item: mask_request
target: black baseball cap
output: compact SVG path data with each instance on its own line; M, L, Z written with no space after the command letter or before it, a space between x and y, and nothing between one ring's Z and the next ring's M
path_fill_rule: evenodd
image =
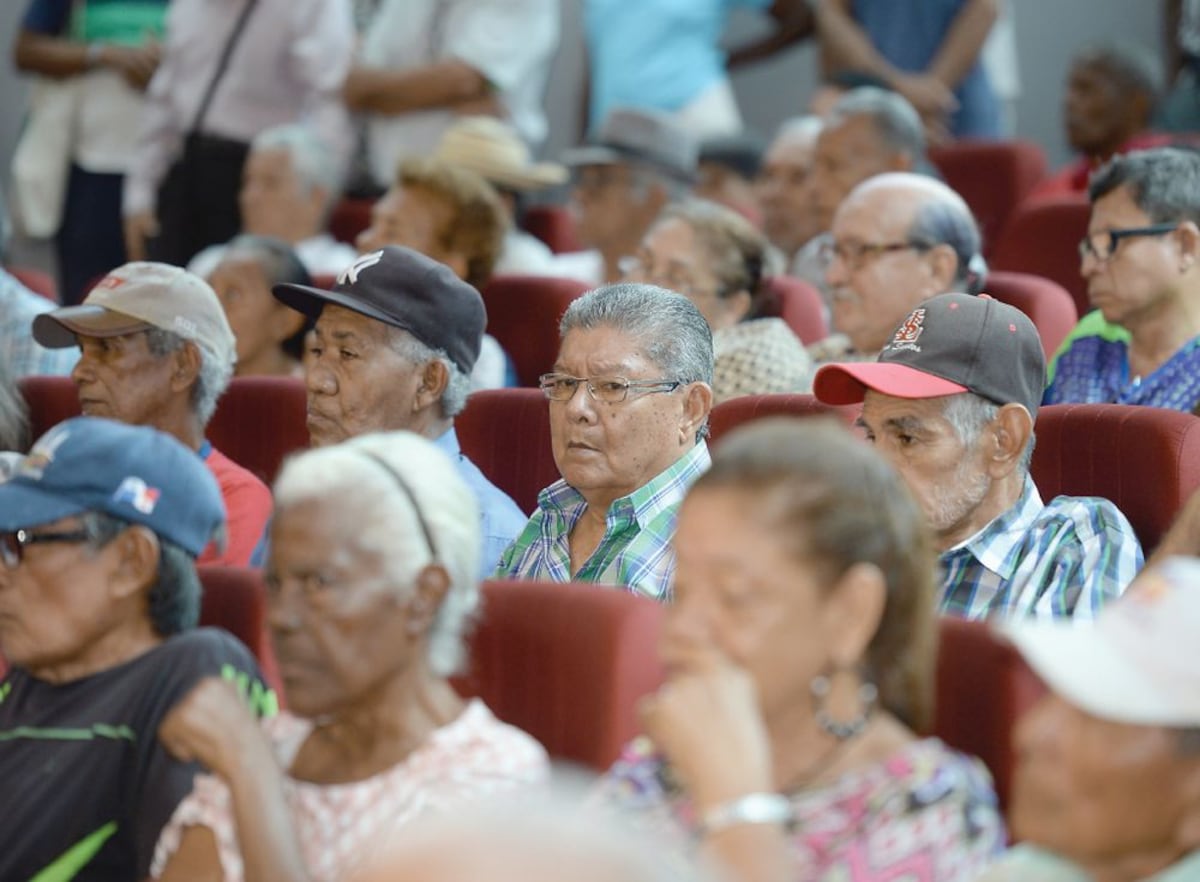
M867 389L898 398L921 399L970 392L997 404L1019 403L1035 418L1045 387L1045 357L1036 327L1022 311L985 295L943 294L923 302L901 322L875 362L826 364L814 376L813 395L826 404L850 404L862 402Z
M445 265L409 248L398 246L387 246L379 250L363 254L339 274L331 290L295 284L279 284L271 290L278 301L314 319L318 318L325 304L337 305L408 332L428 347L444 351L465 374L470 374L479 355L486 319L486 311L480 294Z

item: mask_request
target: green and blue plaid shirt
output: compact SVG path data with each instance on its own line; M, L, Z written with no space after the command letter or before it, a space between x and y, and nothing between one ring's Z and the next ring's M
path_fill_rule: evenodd
M939 605L941 613L969 619L1034 617L1040 619L1072 618L1077 621L1092 620L1106 602L1118 598L1142 566L1141 546L1128 520L1107 498L1061 496L1044 505L1032 480L1027 474L1021 497L1015 505L965 542L940 554L941 599Z
M711 461L706 443L700 442L664 471L632 493L613 502L606 515L606 529L599 546L573 577L570 568L569 534L588 505L580 493L561 479L539 493L538 508L523 530L502 555L495 578L534 579L563 582L574 581L623 586L633 592L664 601L670 600L676 557L671 546L679 507L690 485L709 468Z

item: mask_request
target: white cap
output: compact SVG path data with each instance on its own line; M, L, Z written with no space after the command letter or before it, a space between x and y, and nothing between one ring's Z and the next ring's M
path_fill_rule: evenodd
M1123 723L1171 727L1200 727L1200 656L1195 649L1200 636L1200 559L1172 557L1159 566L1142 574L1126 596L1101 612L1093 626L1066 623L1017 623L1002 629L1039 676L1063 699L1095 717Z

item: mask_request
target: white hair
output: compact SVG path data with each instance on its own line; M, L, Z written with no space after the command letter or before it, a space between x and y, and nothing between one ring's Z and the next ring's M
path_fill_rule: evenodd
M254 138L251 144L252 151L263 151L280 150L287 153L291 161L291 167L305 193L310 193L319 187L326 195L326 210L340 194L340 180L339 169L329 148L308 128L299 124L285 124L265 129Z
M465 657L464 639L479 602L480 515L477 501L447 456L430 441L413 433L401 431L363 435L333 446L308 451L288 460L273 488L277 511L308 501L339 497L355 499L346 516L356 519L357 545L364 551L381 555L387 563L396 592L412 592L417 574L429 564L440 564L449 575L449 588L439 608L428 637L428 660L432 673L446 677L459 669ZM429 548L422 522L429 532L434 548Z
M405 330L387 325L387 336L388 346L399 356L412 364L420 366L434 360L440 361L446 369L448 377L440 402L442 416L451 420L465 408L471 388L471 377L463 372L444 350L429 346Z
M942 415L952 426L961 444L966 448L975 448L985 428L998 417L1000 409L999 405L973 393L967 392L949 395L944 398ZM1035 435L1031 432L1030 437L1021 453L1018 465L1022 473L1028 473L1035 444Z

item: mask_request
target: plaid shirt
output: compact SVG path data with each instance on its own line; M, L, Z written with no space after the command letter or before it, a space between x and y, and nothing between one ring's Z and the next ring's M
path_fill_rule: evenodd
M494 577L588 582L624 586L627 590L665 601L670 599L676 557L670 544L674 534L679 506L690 486L712 463L705 442L700 442L671 466L632 493L613 502L606 515L606 530L598 547L573 577L570 566L569 535L588 505L580 493L561 479L540 492L538 507L525 528L502 556Z
M1105 602L1119 597L1142 564L1142 550L1130 523L1110 501L1101 498L1060 496L1045 505L1028 474L1018 503L965 542L940 554L941 613L969 619L1034 617L1040 619L1072 618L1077 621L1092 620Z
M32 336L32 323L35 316L57 308L57 304L28 290L13 276L0 268L0 362L13 379L29 375L65 375L70 373L79 356L78 348L46 349L36 343Z

